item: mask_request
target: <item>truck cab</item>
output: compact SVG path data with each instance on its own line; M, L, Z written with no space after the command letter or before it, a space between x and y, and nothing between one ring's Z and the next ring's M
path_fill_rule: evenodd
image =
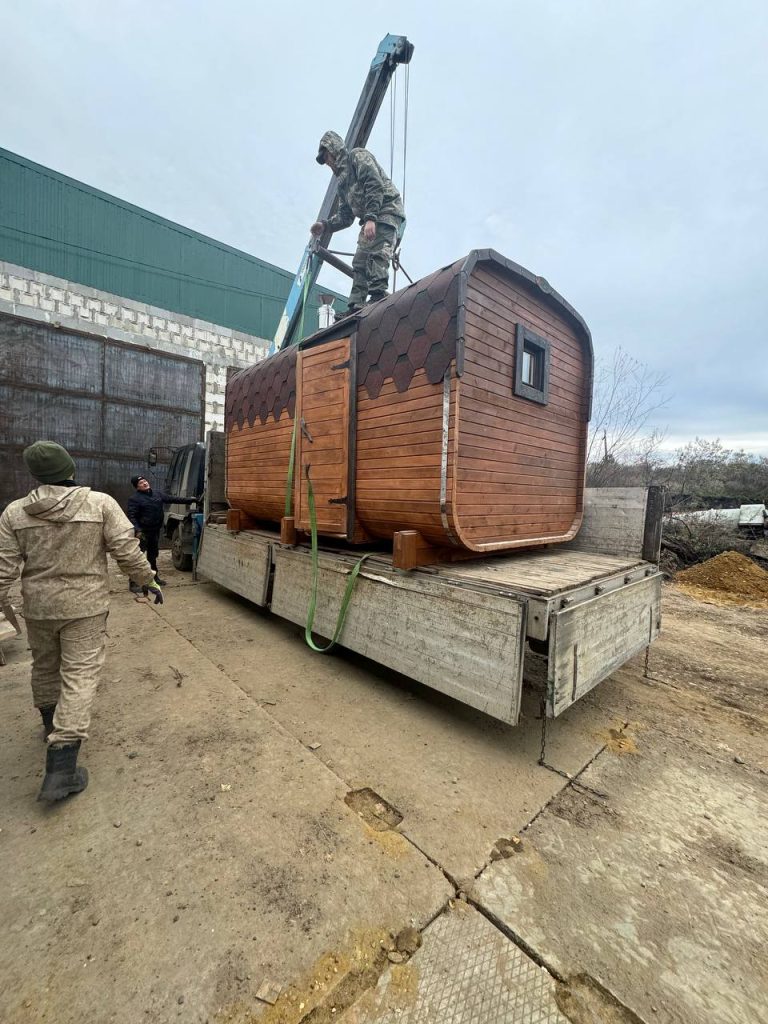
M187 497L200 496L204 490L205 455L206 446L202 441L177 448L172 457L165 480L165 489L168 494ZM173 565L177 570L188 571L192 570L193 554L194 526L192 516L196 510L195 506L180 504L172 504L166 507L164 519L164 534L170 540Z

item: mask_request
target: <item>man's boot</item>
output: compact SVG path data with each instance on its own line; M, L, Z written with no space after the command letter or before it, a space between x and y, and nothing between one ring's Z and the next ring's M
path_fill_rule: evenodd
M155 571L155 579L156 583L160 586L165 586L168 582L164 579L160 578L159 574Z
M44 734L46 738L53 730L53 716L56 709L56 704L40 707L39 710L42 718L44 729Z
M388 297L388 293L386 291L371 293L367 303L369 305L373 304L383 299Z
M129 582L129 589L132 594L139 596L142 594L142 590L140 586L131 579Z
M46 773L37 799L41 801L54 802L83 791L89 782L87 769L77 766L77 760L80 744L79 740L73 743L48 746L46 760Z

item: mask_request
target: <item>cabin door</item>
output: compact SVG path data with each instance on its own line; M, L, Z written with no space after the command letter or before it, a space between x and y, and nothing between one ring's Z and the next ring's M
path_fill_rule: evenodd
M354 522L354 447L355 353L349 337L311 347L300 352L297 373L297 413L299 417L296 445L296 529L310 531L310 511L308 497L308 478L313 487L318 534L351 539Z

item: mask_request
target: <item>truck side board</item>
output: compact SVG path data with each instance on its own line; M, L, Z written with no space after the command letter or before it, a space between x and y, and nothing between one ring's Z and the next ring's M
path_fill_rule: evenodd
M269 603L269 587L272 562L272 541L265 535L245 532L236 535L229 533L224 526L209 525L204 528L197 565L198 574L245 598L261 608Z
M547 690L547 714L554 718L657 638L660 628L661 575L657 573L618 590L595 597L583 603L552 613L550 625Z
M339 644L511 725L518 721L521 696L526 607L524 602L497 595L461 589L418 573L402 574L380 560L370 562L359 575ZM204 528L197 573L299 625L306 624L312 573L311 557L307 549L285 547L270 533L259 531L228 532L223 524ZM348 553L320 552L318 584L319 598L314 630L317 637L332 637L348 575L357 559Z
M519 715L526 611L524 603L507 597L461 590L417 573L405 575L380 562L366 566L358 580L339 642L352 650L507 723L516 724ZM312 571L310 554L304 549L291 549L277 546L272 550L275 570L271 604L273 613L304 626ZM356 559L345 556L320 555L318 591L322 596L315 623L319 635L332 637L348 574Z

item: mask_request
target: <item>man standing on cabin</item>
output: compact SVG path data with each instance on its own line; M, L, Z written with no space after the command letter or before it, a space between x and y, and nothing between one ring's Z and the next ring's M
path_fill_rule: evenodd
M128 501L126 510L129 519L134 528L135 534L140 540L141 550L145 552L148 560L155 574L155 579L161 587L167 582L158 576L157 563L160 533L164 522L164 505L176 503L190 505L196 502L198 498L173 497L160 490L153 490L148 480L141 475L130 478L135 492ZM140 592L131 581L130 588L133 593Z
M356 217L360 219L361 228L352 265L354 275L347 313L357 312L370 296L370 302L375 302L388 295L389 269L397 243L402 237L405 225L404 209L400 193L371 153L363 148L347 149L342 138L336 132L328 131L321 138L316 161L328 165L337 179L338 210L329 220L315 222L310 229L313 236L319 237L327 227L335 232L350 226Z
M106 626L109 604L108 552L126 575L155 595L155 603L163 604L163 594L134 536L131 524L113 497L74 483L75 464L67 451L53 441L37 441L22 452L28 470L41 484L24 498L11 502L0 517L0 605L7 600L10 587L20 573L28 642L33 659L31 680L34 704L40 711L48 743L44 781L38 799L53 802L87 788L88 771L76 765L81 741L87 739L92 706L105 656Z

